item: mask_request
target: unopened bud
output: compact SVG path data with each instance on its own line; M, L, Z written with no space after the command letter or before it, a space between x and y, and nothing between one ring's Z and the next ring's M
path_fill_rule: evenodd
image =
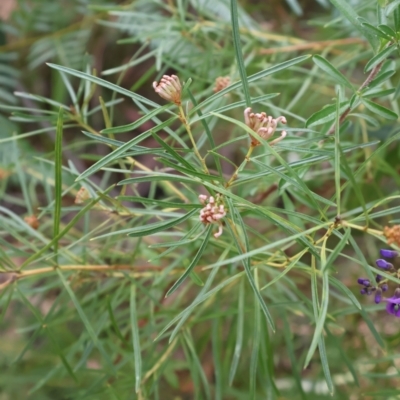
M156 93L161 97L169 101L174 103L179 106L181 105L181 84L178 77L175 75L167 76L169 75L164 75L161 79L159 83L153 81L153 87Z
M244 110L244 117L246 125L250 128L261 137L266 140L272 137L276 130L279 122L286 124L287 122L285 117L281 116L277 118L273 118L272 116L267 116L265 112L259 113L253 113L251 108L249 107ZM281 131L281 136L277 138L269 143L270 145L274 145L286 137L287 133L286 131ZM252 137L252 145L256 146L260 144L258 140Z
M81 187L77 193L74 203L77 204L81 204L83 203L91 197L89 192L88 191L85 187Z
M31 227L36 230L39 228L39 221L35 215L32 215L24 217L24 221Z

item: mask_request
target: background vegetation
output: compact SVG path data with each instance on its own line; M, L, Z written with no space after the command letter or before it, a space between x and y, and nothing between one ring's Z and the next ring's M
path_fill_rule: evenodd
M0 170L0 399L352 399L399 398L399 320L370 298L359 296L358 277L373 279L379 271L390 286L390 297L400 280L397 273L383 273L374 265L380 248L388 248L384 227L399 224L399 113L398 42L400 35L400 0L289 0L285 1L171 0L98 1L80 0L3 0L0 45ZM272 147L245 123L243 112L249 106L257 113L287 117L287 137ZM165 74L176 74L182 83L182 109L158 96L151 85ZM220 221L223 235L214 237L219 225L200 223L201 195L214 196L227 213ZM215 87L218 77L228 77L229 86ZM283 133L279 124L274 140ZM390 247L400 248L395 237ZM260 145L251 147L256 137Z

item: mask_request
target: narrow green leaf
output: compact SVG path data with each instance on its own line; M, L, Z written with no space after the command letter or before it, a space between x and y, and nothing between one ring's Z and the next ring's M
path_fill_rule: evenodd
M391 40L391 36L387 34L387 33L368 23L364 23L363 21L362 25L364 28L371 32L371 34L378 36L386 40Z
M125 144L124 143L124 142L106 137L102 136L97 134L97 135L86 131L82 131L83 134L88 137L97 141L98 142L114 147L119 147Z
M194 345L194 341L189 331L185 331L183 337L190 352L193 361L194 367L197 371L203 384L205 393L205 397L200 397L206 400L211 400L211 395L209 381L206 376L198 356ZM192 374L192 378L197 375L196 373ZM199 393L199 390L195 390L195 393Z
M222 347L222 341L220 325L220 318L216 317L213 321L212 326L212 339L211 339L213 359L214 370L215 386L215 400L223 400L223 395L222 391L223 385L223 369L221 361ZM218 308L218 302L217 306Z
M349 359L349 358L346 353L346 352L343 348L342 343L345 343L344 336L338 340L335 335L334 335L330 332L329 327L325 327L326 331L330 340L334 342L334 346L338 349L341 357L344 362L349 370L354 380L355 384L360 388L360 384L358 380L357 373L353 365L353 360Z
M181 156L170 146L166 143L166 141L161 139L156 133L152 133L153 138L174 158L188 169L194 171L196 171L195 167L185 159Z
M150 204L159 206L163 208L187 208L191 209L196 208L203 208L204 206L200 204L192 203L180 203L153 199L145 197L129 196L118 196L117 199L121 201L140 202L138 203L146 204Z
M273 285L273 284L277 282L282 278L289 272L291 271L291 269L297 265L300 259L308 250L307 248L306 248L297 255L285 268L281 273L276 276L259 290L262 291Z
M348 163L348 161L344 154L342 149L340 147L341 155L341 167L347 177L347 181L350 182L352 188L359 202L365 213L366 213L366 207L363 193L358 182L356 181L355 176ZM342 186L342 190L344 189Z
M336 191L335 190L336 196L336 212L339 216L341 212L341 167L340 169L341 164L340 160L341 156L340 145L340 105L339 101L340 97L340 92L338 91L337 95L336 104L335 127L334 143L335 147L334 158L335 185Z
M231 363L229 374L229 385L232 386L239 362L242 350L243 342L244 325L245 303L245 288L244 284L246 280L242 279L239 286L238 307L237 321L236 332L236 340L235 344L233 357Z
M246 104L245 100L244 100L228 104L223 106L216 109L211 110L192 120L193 123L209 117L212 116L212 113L223 113L230 110L237 108L245 108ZM265 102L265 101L278 96L281 94L279 93L272 93L268 94L256 97L252 97L252 103L253 105L259 103ZM224 142L224 145L226 145L226 142Z
M169 340L169 344L173 341L183 325L187 320L190 316L195 306L196 306L202 302L203 297L208 297L208 291L212 284L216 275L220 269L218 267L214 269L213 268L206 281L206 282L195 299L190 306L185 309L180 313L179 318L174 319L174 322L179 321L174 329L171 334ZM228 247L221 256L222 260L225 256L229 249Z
M138 101L156 108L160 108L159 104L149 100L148 99L129 90L123 88L119 86L97 77L83 72L66 67L50 63L46 63L49 67L66 73L77 77L86 81L92 82L98 85L109 89L115 92L120 93Z
M354 90L353 86L352 85L344 75L331 64L331 63L321 56L317 55L314 55L313 58L314 63L321 69L331 76L336 82L349 88L353 90Z
M378 46L379 42L376 37L369 32L365 27L363 27L361 22L357 14L351 6L348 0L329 0L344 16L370 43L375 50Z
M386 7L387 3L390 0L378 0L377 3L377 20L378 24L385 24L387 23L387 19L384 8Z
M105 134L109 134L111 133L115 134L127 132L132 131L137 128L144 124L146 122L150 120L155 116L162 112L167 110L172 105L168 104L161 107L159 107L151 111L132 123L125 125L116 127L112 127L104 129L99 133Z
M301 16L303 15L303 11L298 1L299 0L287 0L287 2L291 9L297 16Z
M314 312L316 314L316 325L312 341L305 360L304 368L307 367L316 349L320 342L321 338L323 338L323 331L328 308L329 298L329 277L326 271L322 276L322 293L321 304L319 307L318 301L318 297L316 283L316 277L311 281L314 282L313 292L314 294L313 298Z
M202 296L198 298L185 309L170 321L167 324L161 331L156 338L155 341L162 337L165 332L178 321L180 320L185 313L190 312L198 305L214 295L227 286L243 276L246 273L243 271L225 280L214 288L209 291Z
M168 291L165 297L167 297L179 288L179 287L197 264L205 250L209 241L213 226L211 224L207 227L204 240L197 253L194 257L190 264L187 268L183 275L176 281Z
M143 177L129 178L118 182L118 186L143 182L169 181L173 181L177 182L193 184L194 183L199 183L199 181L188 177L163 173L154 173L153 175L141 176Z
M176 117L172 117L163 123L147 131L146 131L122 145L101 159L89 168L76 178L76 182L82 180L88 177L96 172L106 165L113 162L117 160L122 156L124 152L128 150L148 137L153 133L158 131L169 125L174 121Z
M137 394L140 390L142 375L142 362L140 340L138 322L137 314L136 299L136 286L132 283L130 293L130 317L131 327L132 343L134 355L135 375L135 390Z
M75 294L70 285L66 280L63 273L60 269L55 269L66 291L69 295L80 317L93 344L99 351L108 365L111 371L115 374L116 372L115 368L110 358L104 348L101 342L98 338L91 324L81 306Z
M252 333L252 347L250 360L249 373L250 388L249 393L249 398L255 400L257 399L257 384L256 386L257 376L258 362L260 350L261 330L261 320L260 303L257 295L254 293L254 302L253 317L254 321ZM254 280L258 291L259 287L258 273L257 269L254 269Z
M355 104L359 102L359 95L360 94L356 93L354 94L353 94L350 100L349 107L351 109L353 109L357 105L359 104Z
M163 127L163 128L168 135L172 137L177 143L181 145L182 148L186 148L189 149L187 145L181 136L182 136L183 129L182 125L178 130L172 129L167 125ZM145 105L137 101L133 100L135 104L144 114L148 114L150 111ZM162 124L165 123L156 116L154 116L152 120L155 125L157 126ZM154 133L155 132L159 131L153 129Z
M396 73L396 71L394 70L388 70L390 71L386 71L379 74L377 76L368 86L368 88L372 88L377 86L379 85L388 79Z
M30 94L31 93L18 92L14 92L15 96L24 98L32 100L51 105L57 109L62 108L69 113L70 109L68 106L48 98L42 96Z
M204 282L201 279L199 275L193 270L192 270L189 275L189 277L193 282L195 284L200 287L204 286Z
M362 307L357 298L350 289L339 280L331 276L329 278L331 284L343 292L358 309L361 311Z
M84 208L75 215L58 235L53 237L53 239L42 248L22 263L20 268L21 270L28 265L29 265L35 260L40 257L40 256L54 245L54 243L64 236L80 219L87 211L91 210L96 203L100 201L101 197L97 197L96 199L93 199L86 204ZM113 185L103 193L106 194L115 186Z
M269 152L282 164L293 177L307 195L312 204L321 212L321 209L315 198L315 197L311 191L307 186L302 178L300 178L296 171L292 169L290 165L280 155L274 148L274 146L270 146L268 142L263 138L259 136L251 129L244 123L229 117L219 114L214 114L222 119L226 120L242 128L252 136L262 143Z
M266 171L270 171L272 175L276 175L281 178L281 180L289 186L291 185L304 192L310 192L308 188L305 188L304 182L299 183L299 179L293 179L289 177L289 176L282 172L277 168L271 167L264 163L261 163L255 160L254 163L257 164L262 165L262 168ZM334 203L327 199L314 193L308 195L314 197L314 199L328 205L335 205Z
M323 272L331 266L343 249L346 244L351 233L351 229L347 228L346 230L345 228L345 233L342 237L338 244L336 245L335 249L331 252L326 261L326 262L321 265L321 271Z
M111 123L109 112L108 112L106 104L101 96L99 96L99 100L103 118L106 128L110 128L112 125L112 121ZM63 73L60 74L63 75Z
M369 115L360 113L350 113L349 116L351 116L363 119L370 123L371 125L375 127L379 127L380 125L377 119L376 119Z
M189 176L190 177L201 179L203 181L209 181L209 182L217 184L218 182L222 182L224 181L224 177L199 172L191 167L190 169L185 168L180 166L173 162L163 157L158 157L157 160L170 167L176 170L177 171Z
M388 47L387 47L383 50L370 59L366 65L365 64L364 72L367 72L374 68L377 65L382 62L389 57L390 54L396 50L396 46L392 45Z
M363 307L362 310L360 312L370 331L374 337L376 341L383 350L385 347L385 343L378 331L376 330L375 325L370 318L368 314L365 310Z
M7 311L12 298L13 298L14 291L12 285L10 285L5 288L3 288L1 294L0 292L0 297L6 296L5 295L8 290L9 292L7 298L3 304L2 307L0 315L0 326L2 325L4 317Z
M198 209L194 209L181 217L174 219L150 224L146 224L142 226L116 231L102 235L96 237L91 240L101 239L107 237L126 234L131 237L139 237L146 236L168 229L181 223L193 216L196 213L198 213Z
M331 396L334 394L334 386L331 375L329 365L329 361L328 361L326 349L324 336L321 334L320 338L318 342L318 346L321 362L322 367L327 385Z
M310 127L320 125L334 120L336 116L336 104L325 106L325 107L319 111L311 115L307 120L305 125L307 128ZM340 109L339 113L341 114L345 109L349 107L350 101L340 102Z
M200 109L197 109L197 114L207 136L207 138L211 147L213 150L216 146L213 136L209 127ZM213 153L214 162L215 162L219 175L220 176L224 175L223 174L220 160L217 155ZM188 88L187 92L192 102L194 107L197 107L198 104L195 98L190 90Z
M163 248L167 247L167 250L164 251L149 259L149 262L153 262L156 260L162 259L168 254L175 250L177 247L181 247L187 244L195 242L201 239L201 233L197 234L198 229L204 225L199 221L192 225L194 226L179 240L176 237L174 241L157 243L148 247L151 248ZM184 251L183 255L181 252L182 260L186 259L188 255L188 251L190 251L190 247L182 249ZM195 283L200 285L198 286L203 286L203 284L199 277L193 277L199 279ZM180 265L184 264L180 262Z
M246 107L251 107L251 99L247 75L243 57L240 40L240 33L239 28L238 13L237 0L230 0L231 10L231 21L232 27L233 41L239 72L241 79L244 95L246 102Z
M112 303L109 297L107 299L107 309L109 317L110 322L112 329L118 338L122 342L126 344L126 340L121 332L115 317L113 308Z
M271 327L272 331L275 332L275 325L271 315L256 283L253 277L252 272L250 261L250 253L246 244L248 243L248 239L245 226L240 214L236 212L235 216L238 222L242 229L242 233L245 239L245 248L246 252L243 251L242 246L237 237L233 231L230 225L228 225L232 237L240 254L244 256L247 255L243 260L243 264L249 283L259 302L262 310L265 316L267 321ZM228 199L225 200L229 203L229 208L232 214L234 209L232 202Z
M362 99L362 103L371 111L387 119L392 120L396 120L399 116L394 112L378 104L366 99Z
M282 63L277 64L264 70L252 75L247 78L248 83L254 82L267 76L283 70L300 63L303 62L311 57L310 55L304 55ZM241 81L234 83L226 88L220 91L209 97L192 109L191 113L197 112L197 109L202 108L208 104L223 96L233 90L238 88L242 85Z
M383 32L392 40L396 38L396 34L393 29L389 26L385 24L380 24L379 26L378 24L378 29L379 29Z
M105 102L102 98L101 96L99 97L100 105L95 107L91 108L91 110L87 112L86 116L91 116L95 114L100 111L101 111L103 116L105 127L107 128L111 127L112 122L111 121L111 117L107 108L112 108L112 107L121 103L124 102L124 98L116 98L116 99Z
M42 376L36 381L34 386L30 388L29 392L28 393L30 396L37 391L42 387L52 378L57 374L59 373L61 369L61 365L59 365L49 370L51 371L48 372L48 373Z
M43 330L53 344L55 352L60 358L62 363L69 374L73 378L76 383L78 383L77 377L74 373L72 368L65 357L63 352L58 343L51 330L47 324L48 316L46 316L44 320L40 313L31 303L26 297L23 293L19 285L18 284L17 290L20 297L24 303L29 309L38 321L40 323L40 327L38 331Z
M63 139L63 110L60 106L57 122L56 132L55 149L55 195L54 193L55 201L54 209L53 226L53 237L57 237L59 233L61 217L62 199L62 169L63 147L62 143ZM54 243L54 253L56 254L55 259L56 263L58 263L58 239Z
M74 381L78 383L78 379L64 354L62 349L58 343L56 337L52 331L47 325L45 322L43 325L43 329L46 333L47 335L50 339L55 349L55 353L60 357L62 363L69 374L74 380Z
M394 12L394 21L395 31L398 32L400 31L400 2L395 9Z
M288 354L290 360L293 373L293 377L294 377L297 389L302 400L307 400L307 396L305 394L301 384L302 380L301 374L299 370L297 361L295 353L293 336L291 328L288 321L287 312L283 311L282 319L284 324L283 329L283 335L285 339L285 348Z
M387 16L388 16L393 12L400 8L400 0L395 0L388 4L385 9L386 15ZM397 31L397 28L396 29Z
M392 94L397 90L394 88L387 89L375 88L371 88L373 89L369 89L362 93L362 98L373 98L384 97Z

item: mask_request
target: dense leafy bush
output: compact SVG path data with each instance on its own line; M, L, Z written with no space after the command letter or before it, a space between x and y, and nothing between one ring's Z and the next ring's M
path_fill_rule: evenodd
M319 399L398 398L399 344L400 280L396 260L400 246L399 206L398 51L400 35L400 2L354 0L262 2L227 0L137 0L129 2L20 0L10 18L2 24L3 43L0 47L0 98L2 114L0 136L0 215L1 399Z

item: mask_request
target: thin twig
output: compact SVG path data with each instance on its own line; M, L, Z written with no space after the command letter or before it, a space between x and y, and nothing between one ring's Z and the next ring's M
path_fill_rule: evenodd
M193 149L197 157L201 163L204 171L205 173L209 174L209 172L204 159L201 155L197 147L196 143L192 134L190 124L181 105L179 105L179 116L181 121L185 127L193 147Z
M357 92L360 92L369 85L379 72L385 60L383 60L373 68L368 76L364 82L360 87ZM343 123L346 118L351 111L351 107L349 106L341 115L339 119L339 126ZM335 131L335 125L334 123L328 132L327 135L332 135Z
M250 160L250 157L255 147L255 145L251 144L247 153L243 161L240 166L238 166L233 174L229 180L225 185L226 188L229 188L237 178L240 171L244 169L246 165Z
M265 49L261 49L258 53L263 55L287 52L291 52L311 49L312 50L317 50L324 49L328 47L341 46L347 45L358 44L366 45L368 43L362 39L354 38L350 38L346 39L332 40L311 42L296 44L289 46L273 47ZM333 51L333 49L330 50Z

